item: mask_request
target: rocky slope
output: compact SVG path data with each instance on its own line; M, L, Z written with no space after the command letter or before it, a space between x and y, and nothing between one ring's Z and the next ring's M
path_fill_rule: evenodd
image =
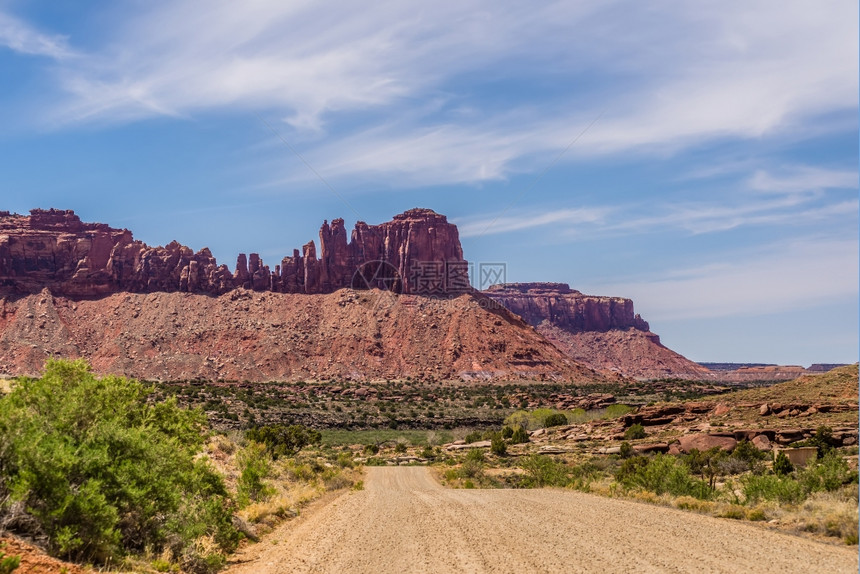
M35 295L0 298L0 373L15 374L38 374L47 356L84 357L101 373L120 373L140 378L168 380L189 379L252 381L323 379L403 379L409 377L453 379L593 381L618 380L618 376L599 374L570 359L520 319L490 299L471 293L448 299L396 294L378 290L359 291L345 289L329 294L308 295L257 292L240 288L218 297L186 293L116 293L95 300L55 296L47 289Z
M219 295L237 288L290 293L330 293L345 287L364 289L377 287L405 293L449 294L469 290L468 275L456 226L447 222L446 217L427 209L412 209L380 225L356 224L348 243L343 219L324 222L320 230L320 259L313 241L304 245L301 254L296 249L271 270L257 254L239 254L234 272L218 264L207 247L197 252L174 241L163 247L151 247L134 239L130 231L98 223L84 223L72 211L34 209L29 217L0 211L0 288L19 293L37 292L47 286L55 294L82 297L90 297L122 292L187 292Z
M540 333L571 357L595 369L616 371L628 377L643 378L677 377L702 379L710 377L708 369L691 361L662 345L658 336L650 331L648 323L635 313L632 300L623 298L585 295L562 283L518 283L491 286L484 294L520 316Z

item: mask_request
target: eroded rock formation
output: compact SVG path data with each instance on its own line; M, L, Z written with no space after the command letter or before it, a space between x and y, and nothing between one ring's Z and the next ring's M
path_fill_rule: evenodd
M272 269L256 253L238 255L235 271L231 272L226 265L219 265L207 247L197 252L174 241L163 247L152 247L134 239L130 231L98 223L84 223L73 211L34 209L28 217L0 211L0 286L21 293L36 292L47 286L54 293L70 296L89 297L121 292L188 292L219 295L237 288L292 293L329 293L344 287L360 288L381 287L401 293L460 294L470 289L456 226L447 222L446 217L427 209L412 209L381 225L356 224L348 243L343 219L325 222L320 230L320 257L312 240Z

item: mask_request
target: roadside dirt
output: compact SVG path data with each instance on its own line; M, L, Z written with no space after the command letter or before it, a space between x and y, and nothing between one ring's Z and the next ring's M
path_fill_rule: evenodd
M347 492L325 506L317 507L297 522L286 523L243 553L228 571L232 574L256 573L269 574L308 572L394 573L413 572L453 573L552 572L689 572L764 573L787 572L832 574L859 570L856 549L828 545L745 524L658 507L561 490L455 490L442 488L424 467L368 467L365 491Z

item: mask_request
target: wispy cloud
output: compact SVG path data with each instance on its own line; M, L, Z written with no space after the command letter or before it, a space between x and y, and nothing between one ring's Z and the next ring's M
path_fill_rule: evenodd
M598 208L562 209L543 213L510 215L508 216L502 215L492 218L466 219L454 221L458 226L461 237L472 237L518 231L549 225L555 225L562 223L566 225L597 224L605 220L608 214L612 212L613 208L604 207Z
M73 56L74 52L69 47L67 37L42 33L24 22L0 11L0 45L22 54L38 56L46 56L58 60L66 59Z
M785 244L774 245L750 254L699 267L669 271L661 278L641 280L632 279L623 283L585 286L588 291L630 297L636 301L638 311L655 320L697 319L745 315L756 316L818 306L856 298L858 293L858 245L856 241L806 238Z
M749 181L749 187L757 191L783 193L794 193L814 191L828 189L858 189L858 171L824 169L811 166L790 166L778 175L765 170L757 170Z
M574 132L604 108L606 114L564 160L624 152L663 154L720 138L756 138L775 133L802 134L814 128L810 121L824 114L857 109L857 5L836 0L811 7L801 0L762 5L739 1L708 7L672 0L643 4L560 2L535 6L482 0L416 7L398 2L363 4L261 0L240 3L176 0L139 4L137 13L128 13L101 42L104 48L60 67L60 88L52 114L39 114L47 123L126 122L157 116L187 117L211 111L260 112L282 120L290 138L316 133L305 154L330 177L381 176L396 184L427 185L498 180L522 170L540 169L539 157L565 147ZM547 78L534 75L534 70L550 70L551 80L530 103L502 98L490 108L480 94L499 77L486 72L501 68L523 88ZM59 56L69 52L63 40L28 32L19 22L0 35L20 50ZM427 103L451 98L443 112ZM581 88L579 79L588 73L588 85Z
M499 234L554 225L556 234L575 238L584 233L609 235L660 232L670 229L680 230L693 235L725 231L745 226L809 223L831 220L857 220L860 201L834 190L848 190L854 192L858 189L858 172L850 170L834 170L802 165L785 165L775 169L758 169L750 176L742 177L735 188L716 194L710 201L686 201L635 203L604 205L581 205L574 209L554 207L543 210L519 211L514 217L501 212L463 218L459 221L462 237ZM571 226L559 231L558 223Z

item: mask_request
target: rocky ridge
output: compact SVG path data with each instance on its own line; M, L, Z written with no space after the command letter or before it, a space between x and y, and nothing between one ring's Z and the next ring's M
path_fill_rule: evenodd
M309 294L330 293L345 287L364 289L377 287L400 293L461 293L470 289L466 266L456 226L447 222L447 218L428 209L412 209L396 216L391 221L377 225L357 222L348 243L343 218L324 222L319 232L320 246L318 259L315 242L311 241L270 269L256 253L238 255L235 272L218 263L207 247L196 252L174 241L162 247L152 247L133 239L131 231L97 223L84 223L72 210L34 209L28 217L0 211L0 287L16 293L34 293L46 287L56 294L77 297L92 297L118 293L185 292L220 295L238 288L266 291Z

